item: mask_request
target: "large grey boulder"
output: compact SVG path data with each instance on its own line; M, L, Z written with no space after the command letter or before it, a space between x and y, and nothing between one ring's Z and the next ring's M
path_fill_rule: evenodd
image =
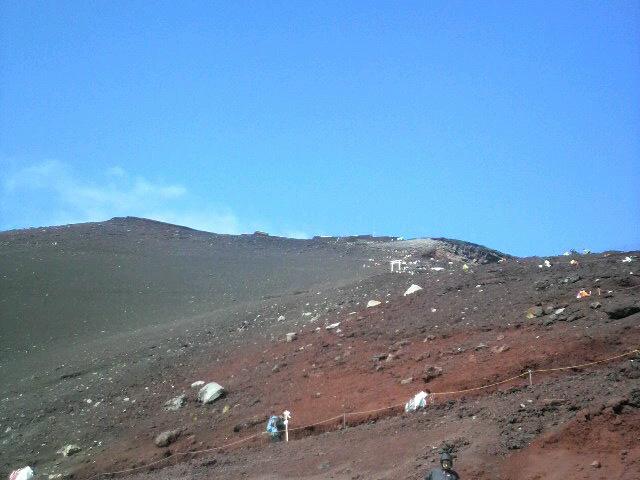
M198 394L198 400L204 404L212 403L213 402L224 395L225 391L222 386L215 382L210 382L201 388Z

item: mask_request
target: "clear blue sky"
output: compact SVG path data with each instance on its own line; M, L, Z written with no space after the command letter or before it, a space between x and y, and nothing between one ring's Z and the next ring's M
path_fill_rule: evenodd
M369 233L416 236L445 236L476 242L518 255L562 253L566 249L640 249L640 3L636 1L578 2L471 1L467 2L329 2L285 1L219 2L1 1L0 10L0 229L106 219L122 215L146 216L215 231L235 233L260 229L292 236Z

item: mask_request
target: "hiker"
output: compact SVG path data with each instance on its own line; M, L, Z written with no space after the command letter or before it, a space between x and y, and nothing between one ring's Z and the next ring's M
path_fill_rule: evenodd
M269 419L267 425L266 430L270 435L272 441L278 441L282 440L282 434L286 431L289 419L291 418L291 413L287 410L285 410L282 415L272 415Z
M281 441L282 437L285 427L284 421L284 417L280 415L272 415L269 419L267 425L266 430L269 434L272 441Z
M443 452L440 456L440 462L441 468L437 468L432 470L425 478L425 480L460 480L459 476L453 469L453 459L451 455L447 452Z

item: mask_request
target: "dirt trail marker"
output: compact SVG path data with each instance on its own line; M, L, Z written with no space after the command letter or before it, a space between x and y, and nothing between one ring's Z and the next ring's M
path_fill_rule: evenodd
M287 410L286 409L283 413L284 422L285 428L285 441L288 442L289 440L288 428L289 418L291 418L291 413Z

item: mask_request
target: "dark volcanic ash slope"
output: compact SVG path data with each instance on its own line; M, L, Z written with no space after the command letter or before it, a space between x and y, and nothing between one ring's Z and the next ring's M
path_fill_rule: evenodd
M297 240L263 235L219 235L139 218L116 218L106 222L0 232L0 428L0 452L5 470L23 463L40 465L56 457L55 450L72 441L97 448L123 432L125 418L116 413L131 390L166 383L176 368L196 368L229 351L229 345L244 343L250 338L270 339L309 309L315 316L354 304L353 287L388 271L388 259L401 258L412 271L424 271L439 261L460 260L479 263L496 260L496 252L463 242L425 239L405 241L367 236Z
M417 252L432 256L496 261L500 254L475 245L445 240L422 240L399 242L367 236L305 240L288 239L260 234L235 236L214 234L149 220L134 218L116 218L106 222L13 231L0 233L0 320L2 327L0 338L0 354L6 363L24 356L37 357L42 350L48 355L57 349L67 350L71 344L82 344L141 329L214 312L242 303L343 285L387 270L386 259ZM369 261L372 250L379 261Z

